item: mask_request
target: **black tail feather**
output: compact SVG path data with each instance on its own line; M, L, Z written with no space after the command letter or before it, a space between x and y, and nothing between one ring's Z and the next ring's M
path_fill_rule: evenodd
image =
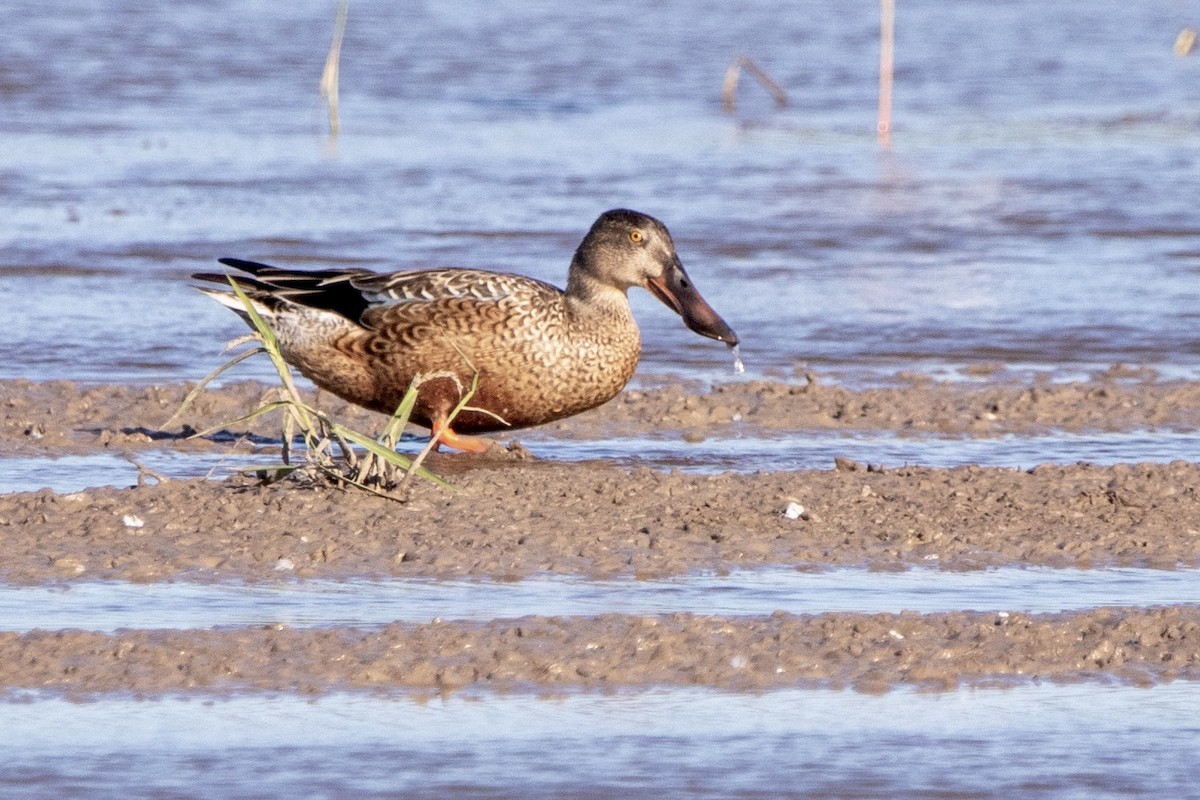
M353 278L371 274L362 270L327 270L303 271L278 268L257 262L234 258L219 258L219 263L254 276L232 275L213 273L195 273L192 277L197 280L227 284L231 278L252 297L268 302L290 302L305 306L332 311L357 322L369 305L361 291L352 285Z

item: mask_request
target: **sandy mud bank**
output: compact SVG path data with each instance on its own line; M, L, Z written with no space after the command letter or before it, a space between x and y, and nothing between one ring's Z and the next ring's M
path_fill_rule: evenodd
M318 693L346 689L391 690L451 690L471 686L502 690L541 690L704 685L740 691L790 687L848 687L873 692L904 684L943 691L964 684L1014 685L1034 680L1101 680L1145 685L1167 680L1200 678L1200 608L1140 610L1101 609L1069 614L1041 615L983 613L775 615L735 619L686 615L640 617L612 614L589 618L532 617L477 623L393 624L380 629L297 630L278 627L248 630L124 631L113 634L67 631L0 634L0 690L37 689L68 693L272 690Z
M916 565L963 569L1012 564L1083 567L1111 565L1171 568L1200 565L1200 466L1188 463L1098 466L1041 466L1028 471L974 467L943 469L914 467L876 471L848 461L833 470L702 476L595 464L503 463L484 468L458 454L441 460L458 492L419 482L406 504L337 489L196 480L174 481L132 489L105 488L61 496L48 491L0 496L1 579L17 583L59 579L277 579L282 558L292 565L284 574L328 578L370 575L521 577L543 572L602 576L661 576L773 564L803 566L863 564L884 570ZM805 508L795 520L784 513L790 502Z
M709 386L676 383L646 390L629 390L600 408L538 430L553 436L585 439L616 435L698 439L757 433L780 435L786 432L888 430L901 435L967 435L975 437L1051 431L1194 430L1200 426L1200 382L1128 378L1143 373L1118 371L1078 383L1011 384L1006 382L942 383L916 379L894 387L857 390L802 379L797 382L760 381ZM229 441L247 433L277 438L278 426L264 420L253 423L232 423L255 407L270 389L256 382L233 383L203 392L185 413L171 420L192 386L86 386L64 381L40 382L0 380L0 451L14 453L83 452L169 445L187 448L229 447ZM318 405L333 416L368 431L378 430L383 419L324 393L315 396ZM212 439L188 440L187 434L216 427L221 433Z

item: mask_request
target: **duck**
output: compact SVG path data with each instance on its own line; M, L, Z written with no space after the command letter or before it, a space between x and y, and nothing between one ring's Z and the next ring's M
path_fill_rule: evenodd
M229 285L235 283L276 336L283 358L314 384L351 403L390 416L415 380L420 386L409 420L430 429L435 444L469 452L486 452L491 440L476 435L547 424L601 405L616 396L630 380L640 359L641 338L628 301L628 289L643 287L674 311L692 331L735 348L740 338L701 295L685 270L666 225L651 216L625 208L602 212L579 244L569 265L565 289L524 275L467 268L425 269L380 273L365 269L292 270L237 258L219 258L218 262L240 273L195 273L193 279L226 287L194 287L251 323L251 315ZM450 417L474 383L476 389L456 416Z

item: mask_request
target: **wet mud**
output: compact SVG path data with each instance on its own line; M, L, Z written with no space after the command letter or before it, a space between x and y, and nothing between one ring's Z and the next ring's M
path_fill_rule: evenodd
M602 407L536 430L564 438L593 439L608 436L655 436L691 440L753 434L780 435L810 431L887 431L900 435L956 435L976 437L1057 432L1200 429L1200 381L1160 381L1153 370L1115 367L1082 382L934 382L921 376L899 377L894 386L856 390L823 383L811 373L795 381L755 381L707 386L693 382L650 381L660 386L626 391ZM0 380L0 453L84 453L97 449L136 449L164 444L193 449L225 447L240 437L278 438L279 427L266 417L247 423L233 423L273 394L271 388L257 382L236 382L201 392L184 413L175 416L194 384L155 386L89 386L65 381L43 382ZM308 399L335 418L371 431L381 426L381 416L350 405L326 392L313 392ZM201 438L187 438L195 432L210 432Z
M271 690L316 693L349 689L394 690L452 690L469 686L508 691L704 685L733 690L762 690L785 687L832 687L874 692L905 684L939 691L967 685L1011 685L1032 680L1072 681L1099 680L1147 685L1166 680L1200 678L1200 608L1102 609L1070 614L1040 615L959 612L939 614L831 614L796 616L780 612L764 617L730 619L682 614L646 617L610 614L587 618L533 617L477 623L392 624L380 629L292 629L276 626L251 630L161 631L0 633L0 689L51 689L69 693Z
M327 487L305 488L284 482L261 488L252 481L173 481L131 489L104 488L62 496L48 491L0 496L1 579L21 583L68 578L137 580L198 579L275 580L286 577L455 576L514 578L540 573L567 573L595 577L660 577L780 564L809 568L865 564L880 570L937 564L948 570L1019 564L1066 567L1143 566L1166 568L1200 565L1200 466L1182 462L1126 466L1041 466L1029 471L994 468L909 468L874 471L850 462L832 470L702 476L592 464L502 463L449 474L457 492L417 483L407 503ZM794 520L785 513L791 502L805 509Z

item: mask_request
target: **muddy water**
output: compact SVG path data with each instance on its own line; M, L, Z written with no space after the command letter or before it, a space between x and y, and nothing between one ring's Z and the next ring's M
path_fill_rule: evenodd
M825 474L835 456L868 464L942 466L1197 461L1193 396L1144 387L1127 395L1107 380L1057 398L1048 388L1125 362L1165 379L1199 379L1200 229L1194 186L1200 155L1200 59L1171 56L1174 34L1198 19L1186 4L903 3L899 14L894 149L874 145L877 10L854 4L605 3L588 6L352 3L342 66L342 137L328 141L314 93L333 17L332 2L167 4L79 2L69 12L19 0L7 7L0 70L0 376L39 382L5 396L0 492L133 484L140 464L176 480L205 474L228 454L147 436L172 404L131 419L128 405L44 381L176 386L208 373L241 323L188 289L187 275L230 255L308 266L491 266L561 283L571 250L600 209L630 205L663 218L700 289L742 335L747 374L738 378L726 349L695 337L650 297L632 297L644 334L643 388L675 375L699 387L760 379L871 387L933 376L971 385L997 379L1024 384L1006 399L960 402L950 386L932 387L897 415L892 396L865 394L771 407L755 391L687 413L667 394L528 437L541 471L465 475L471 505L424 498L419 513L452 530L437 546L409 542L421 570L468 564L483 583L417 582L430 612L493 608L492 579L537 573L540 554L493 570L485 551L512 548L511 519L536 524L517 490L534 481L639 507L617 518L594 504L562 518L582 531L579 544L552 554L559 572L578 566L586 603L544 593L571 580L505 584L528 596L514 612L560 613L567 632L604 611L653 616L688 611L767 614L802 593L796 612L1078 608L1032 659L1110 629L1085 614L1090 606L1190 605L1192 572L1015 569L1023 562L1197 565L1195 484L1190 469L1043 471L1028 478L974 472L947 500L927 493L960 475ZM309 703L303 680L276 694L128 701L137 679L179 675L171 632L133 631L149 660L130 667L116 638L68 637L67 628L204 629L230 615L261 625L281 594L314 631L410 619L352 576L395 566L335 523L351 513L342 496L284 498L188 489L5 501L0 533L8 568L69 587L3 586L5 629L63 631L62 647L28 636L58 694L23 694L18 650L3 650L18 702L0 706L0 796L588 796L1184 796L1196 780L1196 683L1109 689L1108 681L1165 682L1196 664L1194 622L1143 620L1061 668L1084 684L875 696L796 688L754 694L682 688L538 699L542 678L512 695L476 694L427 702L335 692ZM1000 573L831 573L769 590L769 572L673 583L588 582L588 570L649 569L664 523L691 548L670 570L735 562L769 570L780 560L909 566L926 551L979 564L998 557L1019 575L1004 594L981 584ZM314 541L337 540L334 580L286 583L286 562L313 571L285 519L249 542L227 536L267 505L311 509ZM720 113L720 77L735 54L751 55L787 89L791 105L777 110L744 76L735 116ZM700 483L673 477L659 487L679 508L663 511L655 491L617 491L638 464L710 474L724 489L692 506ZM161 581L229 559L247 588L179 583L94 583L96 572ZM796 490L819 514L785 529L778 515ZM211 665L258 638L210 637ZM1133 660L1138 639L1152 650L1144 672L1122 672L1116 653ZM65 701L87 678L106 688L81 705ZM958 646L955 621L930 653ZM266 364L246 364L240 376L269 378ZM392 509L359 520L395 526ZM313 668L338 657L316 649Z

